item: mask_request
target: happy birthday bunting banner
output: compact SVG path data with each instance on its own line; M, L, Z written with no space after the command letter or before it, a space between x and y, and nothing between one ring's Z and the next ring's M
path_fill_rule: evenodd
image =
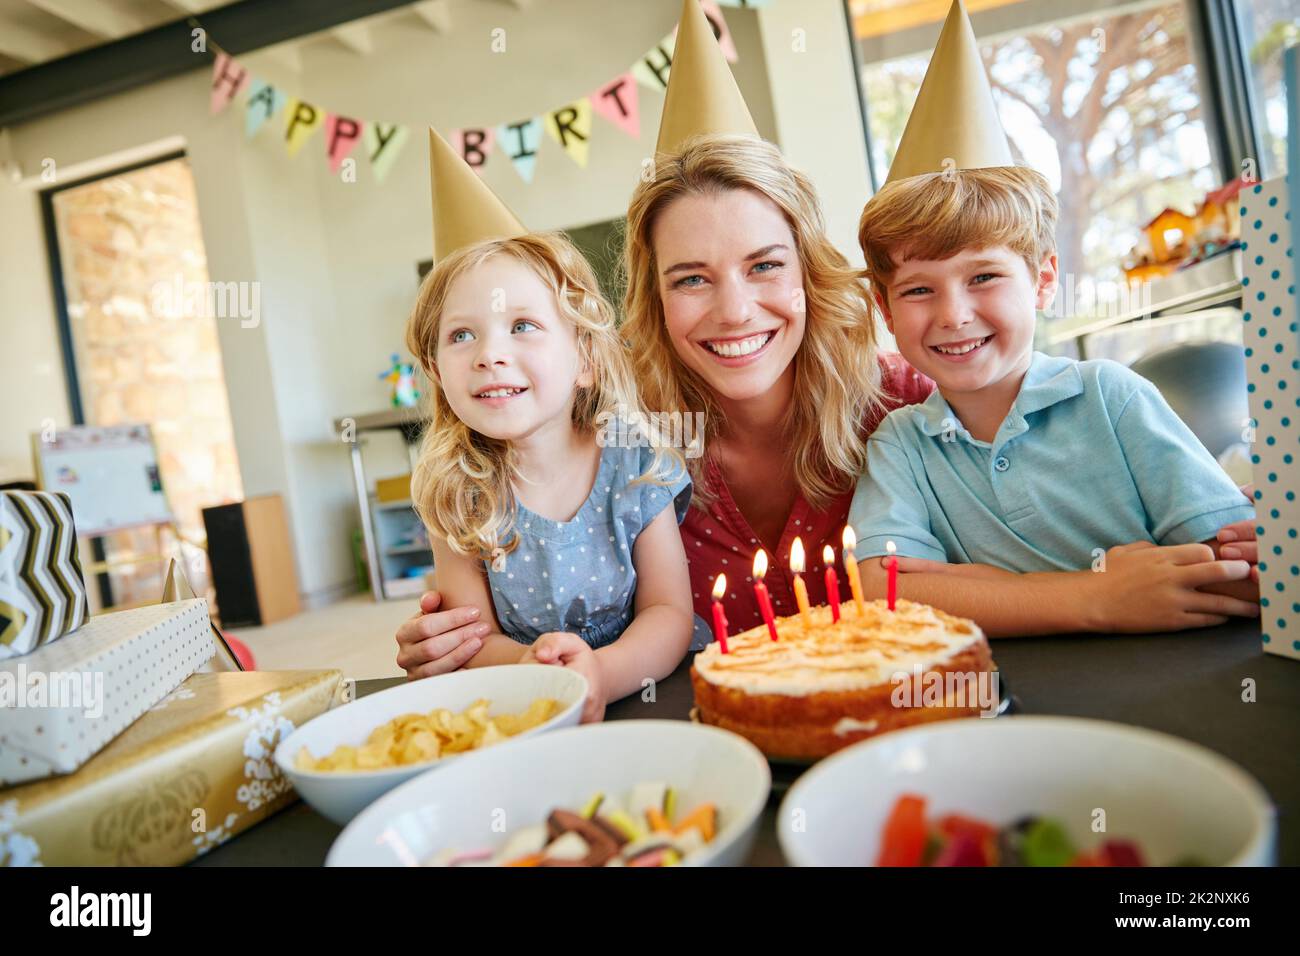
M552 137L579 166L585 168L587 164L590 141L592 110L589 100L585 97L545 115L544 121L547 131Z
M535 170L537 153L540 143L543 122L539 116L531 119L501 125L497 130L497 141L501 150L510 158L513 168L525 183L531 184Z
M662 40L631 67L631 72L639 83L651 89L662 91L667 89L673 53L675 48L675 28L674 31Z
M594 92L588 98L593 111L634 139L639 139L639 110L638 105L639 95L638 84L632 73L628 72L617 77Z
M284 106L287 101L287 96L265 82L254 79L250 88L250 94L246 107L246 137L251 138L266 121L274 117Z
M350 153L362 136L364 128L364 121L327 113L325 119L325 130L326 154L331 172L337 173L342 162Z
M483 167L492 151L496 135L494 129L464 128L449 131L448 141L457 152L472 169L481 176Z
M250 77L248 71L240 66L227 54L219 53L215 59L211 86L210 113L215 115L221 112L248 83Z
M299 99L291 98L285 110L286 119L284 139L287 153L291 157L295 156L303 144L324 121L324 114L314 106Z
M409 129L403 125L372 122L366 124L363 136L365 141L367 155L377 181L382 182L387 175L396 157L400 152L408 137Z

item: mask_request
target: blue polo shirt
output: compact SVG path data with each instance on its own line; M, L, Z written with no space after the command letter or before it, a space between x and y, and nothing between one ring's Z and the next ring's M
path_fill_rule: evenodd
M991 443L973 438L936 388L927 401L889 413L869 441L868 472L859 479L850 512L859 558L886 554L885 541L893 540L900 555L956 563L982 563L1018 572L1089 569L1097 550L1141 540L1166 545L1209 540L1225 524L1254 517L1246 498L1151 383L1118 363L1106 360L1081 362L1034 353L1017 399Z

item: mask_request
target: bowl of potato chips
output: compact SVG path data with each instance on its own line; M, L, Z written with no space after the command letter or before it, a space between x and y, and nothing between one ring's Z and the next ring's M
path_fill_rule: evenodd
M585 677L572 670L555 665L524 664L463 670L399 685L340 706L306 723L281 742L274 755L277 766L309 805L341 826L383 794L412 777L504 741L578 724L588 687Z

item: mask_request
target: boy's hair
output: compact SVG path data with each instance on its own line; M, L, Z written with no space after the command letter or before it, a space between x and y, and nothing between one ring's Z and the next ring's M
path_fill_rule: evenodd
M712 388L678 356L668 334L652 238L655 223L664 210L682 196L721 194L729 190L748 190L772 202L789 224L802 271L806 328L796 356L794 398L788 410L782 440L793 452L795 479L802 494L814 507L825 504L866 468L866 440L862 421L884 409L872 308L860 273L828 239L814 187L806 176L789 165L775 146L750 136L693 136L674 153L657 155L652 179L639 182L628 209L624 265L627 282L624 331L631 345L638 382L648 404L657 409L705 414L705 456L690 460L695 489L692 503L704 509L714 497L703 478L710 443L724 427L725 416Z
M903 259L939 260L948 258L964 250L1006 245L1024 260L1035 277L1043 257L1054 252L1058 202L1043 175L1026 166L948 171L911 177L884 186L865 206L859 223L859 241L866 263L866 274L876 294L887 302L887 286Z
M614 311L601 294L595 274L581 252L560 233L530 233L518 237L480 242L447 255L425 278L406 328L407 346L431 379L429 421L412 478L412 497L415 509L432 534L447 541L454 552L480 558L512 552L518 543L513 528L516 512L512 481L522 480L510 443L477 433L459 419L449 403L436 373L440 321L450 289L457 278L497 255L510 257L528 266L553 293L558 313L574 325L581 364L593 372L593 385L576 389L572 411L572 425L581 432L591 432L611 417L641 409L626 346L617 331ZM656 443L652 468L638 480L660 481L682 462L675 450Z

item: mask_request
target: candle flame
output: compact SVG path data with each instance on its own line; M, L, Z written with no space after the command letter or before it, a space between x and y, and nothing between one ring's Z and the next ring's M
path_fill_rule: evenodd
M887 551L890 556L894 555L896 551L896 547L895 543L891 540L887 540L885 546Z
M756 579L760 579L764 578L768 567L768 558L764 549L759 549L755 555L753 565L753 575Z
M790 567L792 572L797 574L802 573L805 569L805 551L800 537L796 537L793 542L791 549L790 560Z
M842 543L845 551L852 552L856 546L856 536L851 526L846 525L842 537Z
M834 562L834 553L832 548L828 543L823 550L823 561L825 566L828 567L832 566Z
M721 573L717 576L712 592L713 600L720 600L725 594L727 585L725 573Z

